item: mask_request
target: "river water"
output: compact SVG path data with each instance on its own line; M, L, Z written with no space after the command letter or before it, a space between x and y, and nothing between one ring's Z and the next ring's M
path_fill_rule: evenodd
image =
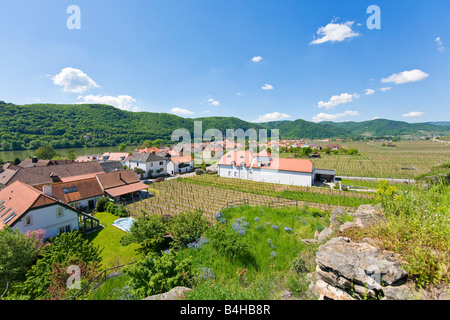
M118 146L113 146L111 147L99 147L79 148L59 149L55 149L56 153L60 154L62 157L66 156L69 150L75 150L75 156L90 155L95 155L102 154L106 152L118 152ZM32 157L35 150L17 150L15 151L0 151L0 160L6 162L10 162L14 161L14 159L18 158L21 160ZM131 152L138 148L142 146L127 146L126 151Z

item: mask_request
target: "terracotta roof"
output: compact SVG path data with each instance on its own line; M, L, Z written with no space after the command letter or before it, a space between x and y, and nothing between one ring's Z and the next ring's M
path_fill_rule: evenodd
M218 164L221 165L226 165L230 166L233 161L235 165L240 166L242 162L244 162L244 166L249 167L254 157L252 153L249 151L244 151L240 150L240 151L231 150L224 154Z
M140 180L137 175L133 170L122 170L124 171L119 171L107 173L99 174L98 173L97 178L103 190L105 190L135 183L140 182Z
M241 163L244 162L244 166L247 167L258 168L258 162L261 162L261 168L265 169L274 170L288 171L295 172L301 172L312 173L314 165L310 160L298 159L292 159L272 158L272 161L256 161L257 159L253 156L251 152L247 150L248 151L230 151L223 155L221 159L218 164L221 165L231 166L232 161L237 166L241 166Z
M189 156L185 156L171 157L170 160L171 161L175 164L184 163L186 163L194 160L193 159L189 154Z
M105 172L98 172L94 173L88 174L83 175L67 177L60 178L61 182L68 183L66 182L71 182L75 181L88 179L91 178L95 178L98 174L102 174Z
M118 187L105 190L105 192L114 197L120 196L134 192L147 189L149 187L143 183L139 182L138 182L136 183L135 183Z
M140 148L134 150L140 153L160 153L162 152L159 148L155 147L145 147L147 148L139 149Z
M118 161L124 161L129 157L129 153L125 152L116 152L118 153L112 152L109 152L102 154L99 159L99 160Z
M293 159L273 158L273 161L269 162L262 162L263 166L260 168L264 169L275 170L295 172L300 172L311 173L313 172L314 164L310 160L300 159ZM258 168L258 164L259 163L255 162L251 168Z
M0 191L0 229L3 229L6 224L10 226L22 217L29 209L57 202L56 200L44 194L40 191L20 181L17 181Z
M257 156L264 157L269 157L273 156L266 150L268 149L265 149L261 151L257 154Z
M52 190L52 196L67 203L98 196L102 195L103 191L99 184L98 180L94 177L92 178L81 180L63 183L57 183L50 185Z

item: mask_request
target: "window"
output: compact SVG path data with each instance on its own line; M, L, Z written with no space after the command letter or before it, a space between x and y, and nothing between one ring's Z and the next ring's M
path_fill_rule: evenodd
M60 234L65 233L69 233L71 231L71 227L69 224L68 226L62 227L59 228L59 232Z
M63 208L57 208L57 218L58 218L63 216Z
M26 226L31 225L31 216L26 216L25 219L25 224Z
M159 165L163 165L163 164L162 160L160 163L159 161Z
M64 188L63 190L64 194L66 194L73 193L78 191L76 186L71 186L73 187Z

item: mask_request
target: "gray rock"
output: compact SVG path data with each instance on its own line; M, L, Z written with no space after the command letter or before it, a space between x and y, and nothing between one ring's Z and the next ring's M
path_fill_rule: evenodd
M183 297L185 292L188 292L193 290L191 289L186 287L182 287L180 286L174 288L168 292L151 296L147 297L142 300L178 300L182 298Z
M316 256L316 260L317 266L316 271L323 281L334 287L347 292L350 291L361 298L376 298L383 294L383 287L394 284L407 277L407 273L401 266L401 262L395 254L380 249L366 242L361 243L353 242L350 239L342 237L337 237L320 246Z

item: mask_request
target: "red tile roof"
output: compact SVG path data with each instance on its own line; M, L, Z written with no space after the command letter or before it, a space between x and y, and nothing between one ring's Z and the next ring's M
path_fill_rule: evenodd
M171 157L170 160L171 161L175 164L184 163L186 163L194 160L193 159L189 154L189 156L185 156Z
M237 166L241 166L241 163L244 163L244 166L249 167L254 157L251 152L247 150L247 151L238 150L238 151L231 150L224 154L218 164L221 165L225 165L229 166L233 163Z
M140 180L136 173L132 170L124 170L122 171L118 171L100 174L96 176L103 190L105 190L135 183L140 182Z
M52 192L52 196L67 203L103 195L103 191L97 179L95 177L93 178L87 179L69 182L52 184L51 186ZM64 192L69 188L77 188L72 192Z
M4 189L0 191L0 209L0 220L0 229L3 229L6 224L10 226L13 224L23 216L29 209L53 203L57 203L58 201L46 195L40 191L20 181L16 181Z
M149 187L143 183L139 182L135 183L118 187L105 190L105 192L112 196L112 197L116 197L146 189Z

